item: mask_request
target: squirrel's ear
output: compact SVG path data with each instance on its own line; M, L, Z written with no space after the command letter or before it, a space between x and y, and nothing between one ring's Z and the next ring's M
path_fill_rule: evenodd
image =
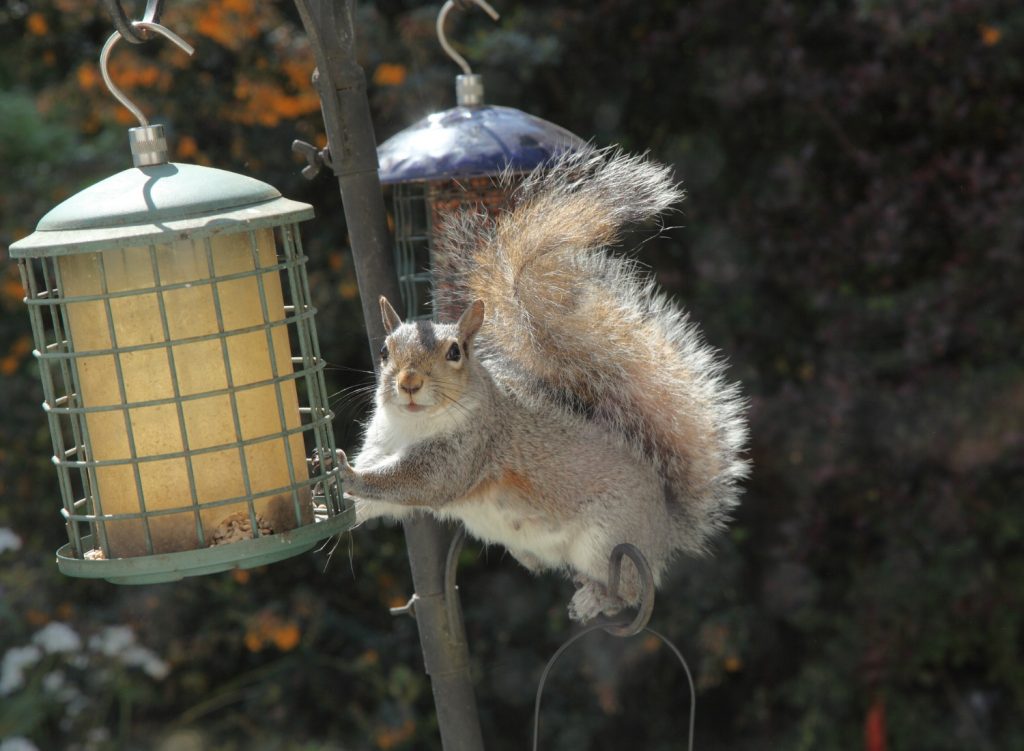
M459 338L463 341L467 341L473 338L479 330L483 322L485 306L483 300L477 299L465 310L458 321L457 326L459 333Z
M379 299L383 323L386 331L389 335L395 329L401 326L402 322L401 318L389 302L386 297L382 295Z

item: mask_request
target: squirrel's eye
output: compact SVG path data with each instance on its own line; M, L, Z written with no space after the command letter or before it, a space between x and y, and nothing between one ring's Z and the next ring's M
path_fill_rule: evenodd
M389 353L388 349L386 344L383 344L380 350L380 356L382 361L386 361L388 359Z
M446 360L450 361L457 362L461 359L461 352L457 343L452 343L446 354Z

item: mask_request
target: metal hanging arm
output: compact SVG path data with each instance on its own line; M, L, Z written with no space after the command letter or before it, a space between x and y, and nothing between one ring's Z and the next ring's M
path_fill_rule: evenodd
M108 61L113 48L120 39L129 39L119 28L109 37L101 51L99 62L100 71L105 84L112 95L136 117L143 128L149 126L149 121L142 111L113 83L108 70ZM194 48L178 35L158 23L145 21L139 21L130 23L130 27L142 29L148 32L153 32L165 37L189 55L194 54Z
M110 15L116 30L120 33L122 37L132 44L141 44L151 39L150 28L136 25L138 23L153 24L159 24L162 12L163 0L148 0L142 20L134 24L128 18L120 3L120 0L101 0ZM136 28L141 28L144 33L140 34L136 33Z
M317 65L313 83L320 97L332 169L338 178L371 352L376 353L385 336L377 301L381 294L399 300L400 296L379 177L375 140L366 93L365 76L355 57L353 0L294 0L310 41ZM465 630L446 600L445 561L451 533L437 521L421 515L405 520L404 527L416 596L414 609L426 671L430 677L442 743L446 751L482 751L484 745L474 694Z

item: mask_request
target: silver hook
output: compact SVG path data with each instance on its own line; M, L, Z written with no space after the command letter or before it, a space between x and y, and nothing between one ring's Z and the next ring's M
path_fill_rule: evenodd
M438 15L436 23L436 31L439 43L452 60L460 66L465 75L472 75L472 71L467 61L449 44L444 31L444 24L449 11L457 4L455 0L447 0ZM495 21L499 21L500 15L486 0L470 0L483 10Z
M112 82L108 70L108 62L112 49L119 40L123 38L119 31L115 31L108 39L102 49L99 61L101 75L110 93L136 117L142 127L149 127L149 121L139 108ZM172 42L190 56L195 52L194 48L179 36L160 24L144 21L136 21L131 24L133 27L158 33Z

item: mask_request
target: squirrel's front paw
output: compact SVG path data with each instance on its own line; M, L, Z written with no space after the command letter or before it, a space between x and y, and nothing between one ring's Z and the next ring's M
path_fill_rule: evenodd
M351 479L357 475L355 469L349 464L345 452L340 449L336 449L333 460L329 455L321 457L318 451L314 450L311 460L311 467L314 474L320 470L321 464L327 470L331 470L335 466L339 467L341 476L343 481Z
M356 471L349 463L346 455L344 451L340 449L336 449L335 459L341 471L341 475L343 482L353 480L356 476Z

